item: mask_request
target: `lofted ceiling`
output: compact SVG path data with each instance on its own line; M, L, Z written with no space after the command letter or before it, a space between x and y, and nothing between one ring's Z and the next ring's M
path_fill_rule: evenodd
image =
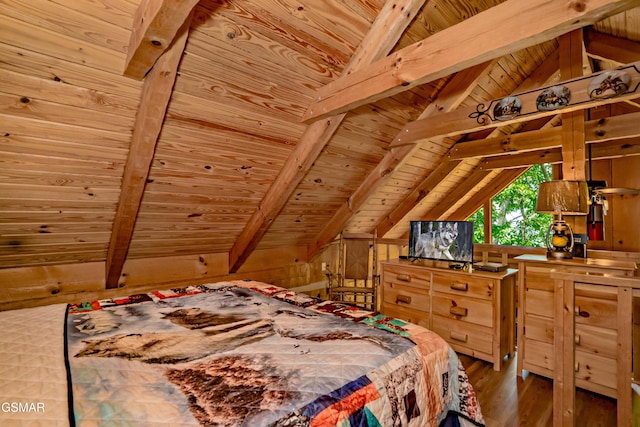
M561 161L560 113L555 112L484 124L468 118L492 100L569 80L561 71L570 49L584 76L640 60L640 1L446 0L37 0L1 1L0 7L0 268L106 261L108 287L116 284L125 259L209 253L229 253L229 271L236 271L254 250L291 246L307 246L310 260L341 231L369 232L376 228L380 236L401 237L410 218L466 218L534 163ZM623 123L614 138L592 137L598 124L586 121L588 143L595 143L594 156L609 157L638 154L639 136L640 101L630 95L578 107L595 108L602 104ZM576 34L580 44L569 47Z

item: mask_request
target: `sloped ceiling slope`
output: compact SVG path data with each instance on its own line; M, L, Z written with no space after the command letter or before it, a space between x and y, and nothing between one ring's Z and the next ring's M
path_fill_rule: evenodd
M556 116L484 129L461 128L407 144L397 142L413 123L436 119L515 92L560 81L560 34L585 27L585 74L640 60L640 6L637 1L559 2L564 13L534 34L528 25L522 36L497 37L495 17L517 17L524 5L520 0L497 1L269 0L134 1L58 0L25 2L7 1L0 3L0 257L0 268L107 260L107 282L117 280L125 259L208 253L229 253L229 271L236 271L255 249L306 245L312 258L343 229L356 232L377 230L380 236L397 237L404 233L408 219L423 217L451 218L467 216L536 161L499 152L455 158L451 152L466 142L492 141L514 133L550 129L560 125ZM364 82L361 89L331 98L349 78ZM433 48L433 61L411 61L411 53ZM383 79L385 69L407 65L399 77ZM453 33L467 36L467 43L449 46ZM550 2L527 1L529 14ZM627 112L636 112L639 104L626 100ZM338 108L322 103L347 100Z

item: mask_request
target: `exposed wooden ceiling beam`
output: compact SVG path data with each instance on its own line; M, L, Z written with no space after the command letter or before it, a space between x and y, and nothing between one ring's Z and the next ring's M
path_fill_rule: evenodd
M490 200L502 191L530 168L528 167L518 167L520 168L507 169L502 171L486 185L467 200L464 204L457 208L455 212L448 216L447 220L465 220L475 213L479 209L483 206L486 201Z
M125 67L124 75L138 79L143 79L158 59L170 46L176 37L185 20L190 19L191 13L199 0L144 0L138 8L134 17L134 25L131 35Z
M485 170L478 168L476 169L449 193L448 193L445 201L438 203L424 215L424 218L433 219L445 219L444 216L456 202L465 196L473 190L489 175L490 171Z
M600 0L587 2L534 0L524 2L520 0L508 0L397 52L358 72L343 76L318 90L317 97L302 117L305 122L348 111L359 106L391 96L421 84L427 83L489 60L552 39L576 29L592 24L606 17L636 6L637 0Z
M489 102L457 110L442 116L419 119L407 124L404 129L395 140L391 147L397 147L406 144L413 144L437 136L454 136L490 128L528 121L557 114L582 110L601 105L614 103L638 97L638 93L631 91L614 98L602 99L590 99L588 92L588 86L592 78L601 73L595 73L592 75L564 81L556 84L565 86L571 90L571 101L569 105L553 111L538 111L536 105L536 98L545 87L515 94L522 102L522 109L520 115L504 120L493 120L490 114L495 106L502 98L493 100ZM623 66L632 79L630 89L637 89L640 82L640 74L634 70L640 69L640 61Z
M112 229L106 261L106 289L118 287L118 283L130 245L147 179L169 101L171 96L179 65L188 36L190 19L187 19L179 30L179 34L172 45L159 59L145 79L142 92L140 105L136 116L131 143L122 181L120 195Z
M640 137L631 137L633 138L615 140L591 145L591 156L593 160L609 159L635 155L640 155Z
M480 167L487 170L496 169L515 168L545 163L554 164L559 164L562 160L561 147L558 148L539 150L503 156L487 157L481 161ZM615 158L640 154L640 137L633 137L628 139L619 139L591 145L591 155L593 160L597 160Z
M418 186L411 192L409 196L404 198L400 204L396 206L392 212L385 216L376 228L382 237L389 232L396 224L400 223L409 212L418 204L450 173L456 168L461 161L453 161L449 162L443 162Z
M390 215L386 216L376 227L379 235L383 236L390 230L410 212L418 201L423 199L424 195L418 196L426 190L434 188L445 176L437 172L435 176L429 176L426 181L413 192L411 196L404 201L395 208ZM519 91L525 90L548 82L557 72L559 65L559 52L556 50L542 63L537 68L517 89ZM464 73L457 74L465 79ZM449 115L443 114L435 118ZM399 151L403 147L398 147ZM392 150L390 155L396 150ZM427 184L427 188L422 187ZM436 172L440 171L436 168Z
M501 169L515 168L531 166L535 164L542 164L546 163L551 164L559 164L562 160L561 147L532 151L514 154L506 156L501 156L489 157L482 159L479 167L486 170Z
M502 136L458 143L450 150L448 158L452 160L516 154L531 151L547 150L562 146L562 131L560 127L536 130ZM587 121L584 126L585 141L587 144L619 139L625 139L640 136L640 128L638 124L640 120L640 112Z
M585 49L588 57L611 63L618 66L640 60L640 42L613 36L595 31L588 27L584 29L585 37ZM640 103L636 100L626 100L625 102L640 109Z
M353 215L380 186L390 177L392 173L416 148L411 146L404 149L389 151L369 175L365 179L351 196L342 205L309 245L309 258L315 256L327 243L331 242ZM486 74L492 67L494 63L491 61L471 68L456 75L443 90L435 101L430 104L423 112L420 117L424 117L441 114L457 108L470 93L480 78Z
M560 147L562 144L560 128L556 128L544 129L512 134L504 136L486 138L477 140L458 143L449 151L449 159L453 160L471 158L480 158L489 156L504 155L512 154L518 152L523 152Z
M621 65L637 61L640 59L640 42L625 39L594 31L585 27L585 46L587 54L592 57L601 60L616 63L614 64Z
M259 206L245 226L229 253L230 272L236 272L242 265L256 247L297 186L309 170L327 143L341 124L346 114L337 114L327 120L315 122L308 127L280 172L266 193ZM400 38L409 24L427 0L399 0L387 2L382 9L350 61L344 72L347 75L360 69L387 55Z
M466 219L496 194L509 185L529 168L523 167L500 172L498 176L491 179L489 183L484 184L482 189L478 191L466 202L454 212L447 215L446 219ZM489 174L488 170L478 165L470 176L466 177L462 183L456 187L445 201L439 203L426 214L425 218L431 218L435 215L439 215L438 219L443 217L452 207L462 195L472 193L478 186ZM542 126L536 133L543 133L552 129L557 125L558 120L552 119L545 123L539 122ZM496 128L486 140L492 140L496 139L495 135L500 132ZM527 79L519 88L526 87L531 84L533 79ZM459 143L458 145L464 146L469 143ZM454 160L455 162L461 161L464 159ZM534 131L523 132L526 133L533 133Z
M465 220L489 200L509 185L529 168L527 167L519 167L500 172L497 177L493 177L489 183L484 184L482 189L474 194L461 206L456 209L456 211L447 215L447 219L458 219ZM464 194L474 191L485 177L489 175L488 169L484 168L479 164L472 174L463 181L462 188L457 187L453 192L466 190ZM529 122L529 125L542 125L541 128L535 131L528 131L521 134L509 135L512 137L534 133L546 141L546 133L553 131L560 133L555 127L559 121L559 117L544 122L536 121ZM437 207L428 212L429 217L438 214L442 216L449 211L459 197L452 196L447 198L446 203L439 203ZM531 144L535 145L539 142L534 138L522 138L519 142L520 147L526 147ZM500 139L494 136L499 133L498 128L491 133L490 137L484 140L493 140ZM528 79L521 85L520 89L529 85L532 83L532 79ZM464 146L472 143L460 143L455 146ZM561 141L559 141L557 146L561 146ZM476 145L474 140L473 144Z

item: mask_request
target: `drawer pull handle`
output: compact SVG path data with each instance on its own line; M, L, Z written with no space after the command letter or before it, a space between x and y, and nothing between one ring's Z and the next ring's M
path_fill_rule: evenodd
M580 370L580 366L579 362L575 362L574 369L575 372L579 372Z
M396 298L396 303L400 303L411 304L412 299L411 296L399 295Z
M461 307L451 307L449 311L451 312L449 313L455 316L467 316L467 308Z
M407 274L397 274L396 276L397 280L407 282L411 282L411 276Z
M468 291L468 284L466 283L452 283L450 286L451 289L454 290L466 292Z
M453 340L466 343L469 335L461 333L453 331L450 331L450 338Z
M582 317L584 318L588 318L590 317L590 313L588 311L580 310L579 306L578 308L577 306L576 312L576 316Z
M581 339L579 334L576 334L574 338L574 341L576 345L580 345L580 341Z

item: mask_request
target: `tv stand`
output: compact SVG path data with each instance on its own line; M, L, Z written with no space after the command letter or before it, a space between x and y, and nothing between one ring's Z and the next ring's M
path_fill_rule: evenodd
M515 350L515 290L517 270L511 268L500 272L449 270L449 263L436 261L422 260L417 264L407 260L393 260L381 263L381 312L385 315L421 325L435 332L447 341L455 351L494 363L494 370L499 371L504 356L512 356Z

